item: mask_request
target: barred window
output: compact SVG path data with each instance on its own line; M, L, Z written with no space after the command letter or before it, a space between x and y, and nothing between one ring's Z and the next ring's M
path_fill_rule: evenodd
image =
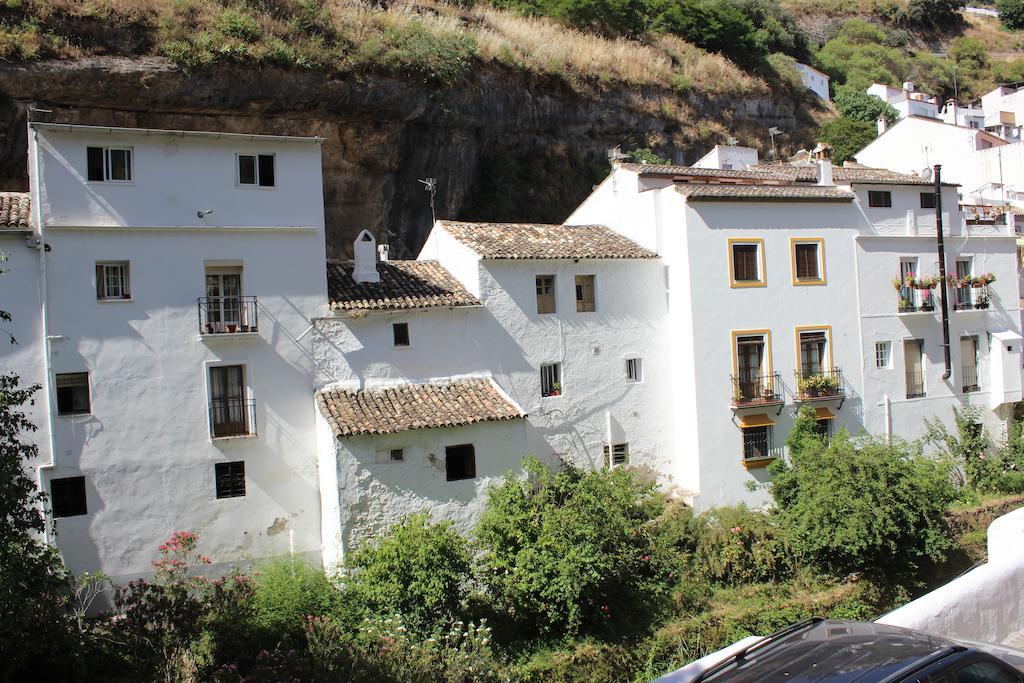
M626 378L631 381L636 382L642 382L642 358L626 358Z
M245 476L245 468L244 461L234 461L236 462L219 463L215 464L216 498L242 497L246 495Z
M561 363L552 363L540 365L541 395L544 397L561 395Z
M628 443L613 444L610 450L608 445L603 445L603 454L606 467L612 467L629 464L629 448Z

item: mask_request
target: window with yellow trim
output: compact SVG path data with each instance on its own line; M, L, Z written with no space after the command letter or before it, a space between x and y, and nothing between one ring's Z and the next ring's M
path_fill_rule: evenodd
M747 286L756 286L764 283L763 260L763 243L759 241L732 241L730 245L731 276L733 284Z
M825 270L823 240L819 239L808 239L806 240L792 240L793 283L798 285L815 284L825 284Z

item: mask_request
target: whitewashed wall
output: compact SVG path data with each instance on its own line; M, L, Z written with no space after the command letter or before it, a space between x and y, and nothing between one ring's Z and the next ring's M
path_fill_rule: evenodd
M100 569L119 579L146 573L161 541L177 529L199 531L203 551L221 562L254 559L294 550L319 554L321 530L315 447L314 364L308 335L300 340L312 317L326 313L326 285L319 147L311 142L277 143L279 190L274 194L236 190L233 167L237 142L228 140L124 136L136 150L135 185L96 188L72 173L87 144L105 141L88 134L40 131L41 178L35 178L47 219L61 225L46 224L48 313L54 373L89 371L92 414L72 417L53 416L55 466L43 478L85 475L88 515L57 519L57 544L73 572ZM207 260L234 261L243 265L243 294L259 297L259 336L199 340L196 297L205 296L204 264ZM248 389L256 404L257 437L231 440L209 439L207 373L209 364L246 363ZM131 301L99 302L95 295L95 262L102 260L128 260L131 268ZM246 497L217 500L214 491L214 463L245 460ZM195 193L220 221L218 228L174 229L199 207L171 203ZM293 189L298 200L288 218L273 204L291 207ZM212 163L213 157L230 159L227 165ZM41 351L35 361L38 374L42 366ZM309 227L280 229L298 223Z

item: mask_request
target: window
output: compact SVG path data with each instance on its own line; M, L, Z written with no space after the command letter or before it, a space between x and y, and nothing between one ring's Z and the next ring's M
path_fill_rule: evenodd
M875 352L876 368L881 369L887 369L891 367L891 342L887 341L875 342Z
M247 307L243 305L242 290L242 267L226 267L224 268L207 268L205 274L206 299L201 304L202 321L200 329L210 334L238 331L240 329L248 330L249 320Z
M954 310L970 310L974 308L974 287L954 287L950 288L952 289L953 306ZM957 280L962 280L972 275L972 258L958 258L955 264Z
M100 182L130 182L132 178L132 149L126 148L87 147L87 177L89 181Z
M87 372L81 373L65 373L56 375L56 388L58 415L70 415L89 414L91 410L89 387L89 376Z
M608 445L603 445L603 455L606 467L610 468L629 464L629 448L627 443L615 444L611 446L610 454Z
M892 196L890 191L877 191L873 190L868 192L868 201L869 207L876 208L892 208Z
M743 437L743 457L747 460L758 460L770 458L771 432L771 427L766 425L758 426L746 427L742 429Z
M934 192L920 192L920 208L925 209L932 209L936 208L936 196Z
M828 336L825 330L798 331L800 358L800 368L801 378L808 378L820 375L825 371L830 369L826 354L827 350Z
M476 477L475 458L475 450L473 444L466 444L446 447L446 475L447 481L454 481L459 480L472 479Z
M552 275L540 275L536 277L537 314L550 314L556 312L555 293L555 277Z
M575 278L575 294L576 298L577 312L594 312L596 309L595 286L595 275L577 275Z
M246 495L244 461L234 461L236 462L215 463L215 476L216 498L242 497Z
M1012 673L1005 667L993 661L976 661L955 671L955 683L1014 683L1019 680L1019 674Z
M768 330L732 332L733 356L733 400L735 404L753 403L776 400L775 375L770 371L771 363L770 355L771 351L770 334Z
M395 449L391 449L389 455L390 461L395 462L399 462L404 461L404 449L400 448Z
M793 285L825 284L823 240L817 239L792 240Z
M737 241L729 240L729 251L731 286L736 287L764 286L765 282L764 271L764 252L762 240Z
M410 346L410 342L409 327L408 323L395 323L392 325L393 337L393 342L395 347L406 347Z
M636 382L642 382L642 358L626 358L626 377L629 381Z
M275 155L271 154L248 155L238 154L237 159L237 181L239 185L246 186L275 187Z
M552 363L540 365L541 393L542 397L557 396L561 396L561 368L560 363Z
M121 300L130 298L129 281L129 262L96 263L96 291L98 300Z
M210 366L209 373L211 437L216 438L250 435L252 424L253 402L247 399L244 377L244 366L240 365Z
M85 486L85 480L83 476L53 479L50 483L50 498L52 513L54 518L87 515L87 504Z
M976 392L980 390L979 382L978 361L978 338L975 336L965 336L960 339L962 374L962 393Z
M917 398L925 396L923 354L923 340L905 340L904 345L904 354L906 386L906 399Z

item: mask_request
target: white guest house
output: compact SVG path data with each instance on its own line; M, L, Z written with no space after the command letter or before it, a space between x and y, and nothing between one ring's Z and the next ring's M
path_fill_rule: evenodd
M765 503L766 465L781 455L797 408L811 405L824 434L838 429L914 438L931 415L949 421L952 406L976 404L990 428L1002 430L1021 398L1020 330L1015 239L1004 225L965 224L957 207L956 186L942 186L947 270L956 277L947 300L950 361L946 366L936 273L935 196L925 178L857 166L834 168L828 160L761 167L744 151L747 170L620 164L563 225L436 222L417 260L392 262L368 231L357 236L352 262L325 262L320 139L33 124L30 128L30 194L0 193L0 247L7 255L3 302L19 345L3 347L2 366L44 386L36 411L39 479L58 523L57 545L74 571L101 569L119 579L146 573L158 542L178 528L200 532L204 551L222 561L254 560L290 551L315 556L334 568L355 545L413 512L424 512L469 531L485 503L487 488L531 453L550 465L628 466L700 509L739 502Z

